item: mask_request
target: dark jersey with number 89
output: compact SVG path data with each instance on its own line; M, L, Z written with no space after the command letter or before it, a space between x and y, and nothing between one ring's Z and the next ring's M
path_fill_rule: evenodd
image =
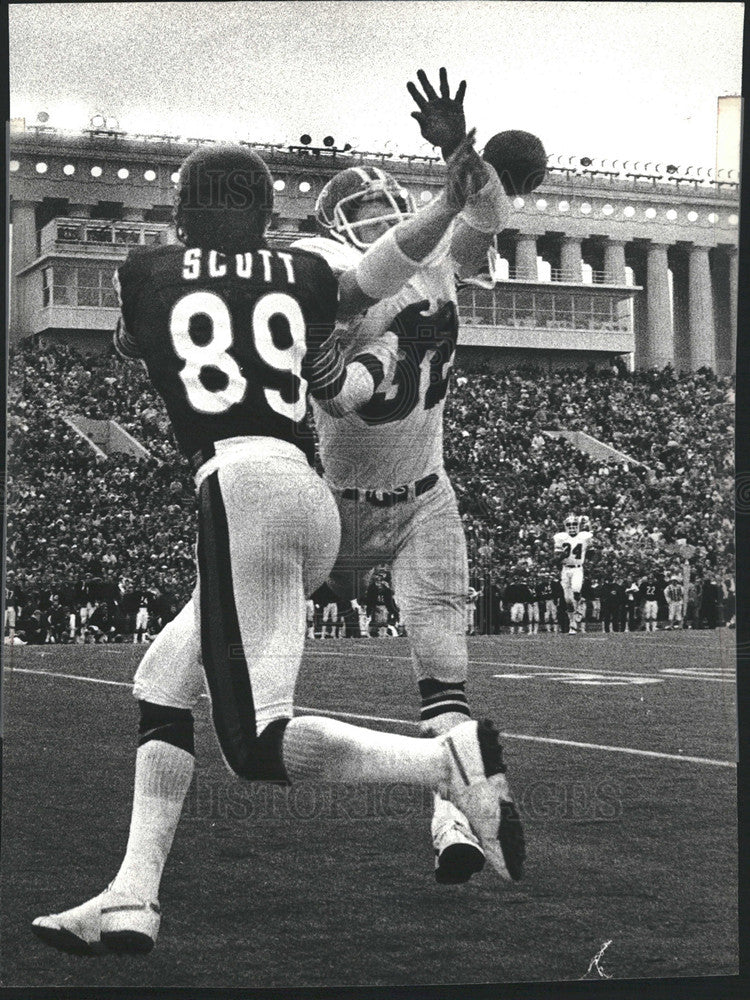
M262 245L241 254L224 254L211 250L173 245L132 252L116 274L123 316L114 339L120 354L144 360L154 385L164 400L180 448L190 458L219 440L243 436L270 436L296 444L312 459L313 439L307 419L307 377L334 325L337 306L337 282L328 265L316 255L296 249L276 251Z

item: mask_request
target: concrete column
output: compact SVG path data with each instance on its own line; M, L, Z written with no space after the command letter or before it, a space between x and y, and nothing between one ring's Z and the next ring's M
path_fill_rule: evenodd
M562 239L560 251L560 268L563 273L564 280L571 280L577 282L582 282L582 256L581 239L567 236Z
M689 322L689 294L688 251L686 247L681 245L672 249L671 267L673 278L674 319L675 353L675 361L674 366L677 372L687 372L691 369Z
M647 258L646 289L648 344L648 366L661 368L668 364L674 364L674 341L670 305L667 250L666 244L652 244L648 247Z
M708 248L692 246L689 252L689 318L691 367L695 370L701 367L715 367L715 330Z
M11 237L9 278L10 318L9 331L10 339L14 340L24 332L20 328L20 298L19 281L16 276L18 272L33 261L37 256L37 242L35 208L35 203L12 200L11 208L11 222L12 228Z
M521 279L538 280L536 236L521 234L516 237L515 248L515 261L516 277Z
M738 334L738 249L729 250L729 301L730 323L730 343L732 372L736 371L736 350Z
M607 283L618 284L624 285L626 280L625 269L625 244L623 241L607 240L604 245L604 268Z

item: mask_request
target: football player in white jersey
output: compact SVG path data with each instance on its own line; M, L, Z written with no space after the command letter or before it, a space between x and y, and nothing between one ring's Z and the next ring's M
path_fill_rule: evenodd
M509 199L495 170L476 156L483 181L437 247L415 272L406 258L401 266L408 279L398 293L382 298L375 283L371 292L381 300L347 322L343 348L348 364L359 362L371 375L375 391L368 403L345 415L313 404L324 476L336 499L342 525L341 547L329 584L345 599L361 594L366 573L382 561L391 565L394 589L409 640L422 703L420 724L424 735L443 734L471 716L465 689L467 677L466 605L469 588L466 543L455 495L443 465L443 410L458 333L456 278L476 273L484 263L494 235L506 227L509 216ZM331 236L302 239L293 245L320 254L339 275L351 270L376 238L393 239L393 226L416 211L411 195L385 170L370 166L349 168L330 178L315 204L317 220ZM463 816L454 805L436 794L432 828L437 882L463 883L484 866L483 851ZM414 113L424 136L448 157L464 137L463 82L451 99L445 70L440 70L440 96L422 71L417 74L426 96L413 84L407 85L420 110ZM507 822L521 826L515 804L505 803Z
M580 598L583 584L583 568L587 551L593 539L589 518L585 516L571 515L565 519L564 530L554 535L554 551L561 567L561 583L569 617L569 634L575 634L583 622L585 611L585 602Z

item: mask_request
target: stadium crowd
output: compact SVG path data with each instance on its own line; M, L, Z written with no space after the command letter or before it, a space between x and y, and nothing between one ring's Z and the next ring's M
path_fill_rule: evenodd
M663 591L674 576L687 587L683 600L684 622L707 628L733 617L733 391L731 382L705 369L680 377L669 368L631 373L618 366L602 370L462 372L457 364L445 411L445 455L467 534L473 596L466 610L469 629L494 632L508 623L508 587L525 586L541 609L557 582L550 540L571 510L590 516L596 541L587 559L590 620L597 620L609 606L598 592L614 586L634 595L653 573L660 589L659 617L666 620L667 604ZM10 352L8 404L8 570L6 599L18 638L27 641L95 641L138 638L157 632L188 597L194 584L195 497L190 469L178 454L165 413L140 365L126 363L111 353L84 355L61 343L40 349L27 342ZM117 421L148 449L152 456L144 462L122 452L100 457L62 419L74 415ZM364 593L355 609L338 608L338 632L397 632L397 594L383 611ZM623 452L630 460L598 461L545 430L581 430ZM625 598L625 616L612 612L612 627L639 627L638 600ZM321 613L315 611L311 635L334 634L321 628ZM138 616L146 608L147 628L136 628ZM525 612L524 626L534 630L533 613ZM374 629L357 609L381 624ZM334 602L322 597L319 609Z

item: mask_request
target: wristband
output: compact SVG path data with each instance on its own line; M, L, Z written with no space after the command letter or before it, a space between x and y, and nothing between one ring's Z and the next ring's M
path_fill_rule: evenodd
M468 199L465 207L459 216L469 227L483 233L494 233L501 232L507 225L510 213L508 200L499 178L494 168L488 168L490 178L477 194Z

